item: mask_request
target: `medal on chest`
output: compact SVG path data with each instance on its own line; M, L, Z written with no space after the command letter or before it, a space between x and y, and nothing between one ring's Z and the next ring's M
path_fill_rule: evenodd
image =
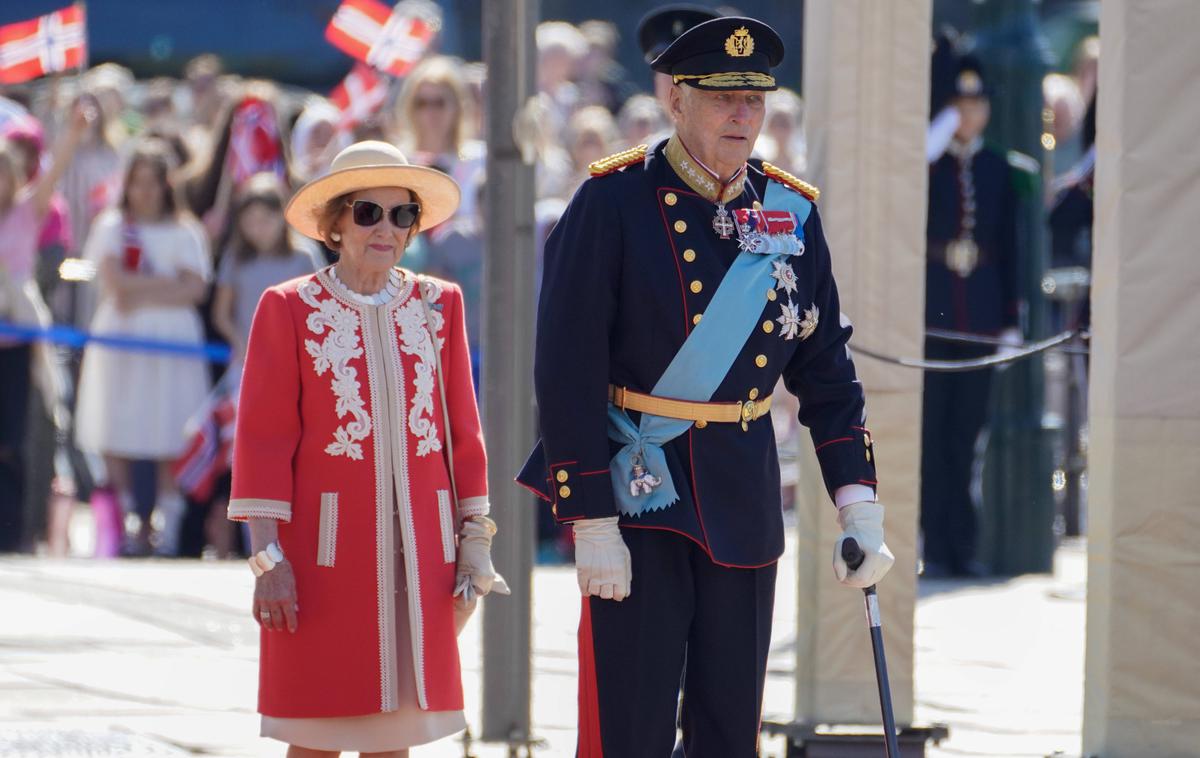
M712 224L714 230L722 240L729 240L736 229L730 214L723 203L719 203Z

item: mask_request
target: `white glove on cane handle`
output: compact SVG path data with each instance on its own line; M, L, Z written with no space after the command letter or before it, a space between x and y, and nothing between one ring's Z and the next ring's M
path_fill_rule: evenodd
M835 575L842 584L859 588L865 588L877 583L888 571L894 563L894 557L884 542L883 521L885 508L879 503L863 501L845 506L838 513L838 522L844 533L835 543L833 565ZM848 538L854 538L866 556L857 570L851 571L842 557L842 544Z
M583 596L595 595L604 599L622 600L629 596L631 591L631 560L629 551L620 534L618 518L614 517L573 521L575 544L575 556L578 585Z

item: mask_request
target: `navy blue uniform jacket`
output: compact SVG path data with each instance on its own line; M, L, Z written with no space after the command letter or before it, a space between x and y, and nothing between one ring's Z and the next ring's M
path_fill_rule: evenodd
M608 439L606 415L609 384L649 393L693 328L738 252L737 239L721 240L711 227L716 206L691 190L665 159L662 143L641 161L613 174L588 179L578 190L547 242L537 322L535 385L542 438L517 480L553 505L558 521L617 516L608 463L620 446ZM852 328L840 321L839 301L819 215L814 207L804 227L805 253L790 259L799 287L790 297L802 310L819 308L817 329L805 339L784 339L778 320L788 295L781 288L771 300L764 289L761 319L711 400L731 402L770 396L780 377L801 402L800 421L810 428L828 492L848 484L876 485L871 440L864 423L864 398L847 347ZM620 519L623 528L657 528L687 535L721 566L754 567L771 564L782 554L784 543L778 456L769 415L749 423L747 432L737 423L712 423L691 429L665 445L667 461L681 499L666 509ZM765 195L768 179L758 161L751 161L746 189L726 207L747 207Z
M1016 246L1017 198L1010 167L1004 156L986 147L974 153L971 168L976 199L976 224L973 236L979 248L979 264L965 279L944 264L943 251L948 243L960 235L964 200L959 178L959 161L949 152L930 165L927 232L926 325L930 327L982 334L994 334L1018 324L1018 276Z

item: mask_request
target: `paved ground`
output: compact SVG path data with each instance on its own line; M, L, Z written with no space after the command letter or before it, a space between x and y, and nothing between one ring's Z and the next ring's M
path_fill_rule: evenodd
M252 579L242 563L66 560L0 558L0 756L167 755L278 756L280 745L258 738L254 702L258 632L244 610ZM1081 545L1060 548L1055 575L971 585L952 582L924 582L916 616L917 720L950 724L951 738L929 753L933 756L1046 756L1056 752L1078 755L1083 673L1085 559ZM535 597L549 599L535 609L535 715L537 731L548 743L537 756L572 756L574 737L576 588L570 568L539 568L535 575ZM791 609L785 605L792 589L781 582L765 717L782 719L791 709ZM478 726L480 658L478 627L474 621L462 637L469 721ZM463 756L461 745L449 740L412 751L415 758ZM507 754L501 746L476 746L476 758L498 758ZM782 758L782 744L767 741L764 755ZM783 566L780 578L791 576L791 566Z

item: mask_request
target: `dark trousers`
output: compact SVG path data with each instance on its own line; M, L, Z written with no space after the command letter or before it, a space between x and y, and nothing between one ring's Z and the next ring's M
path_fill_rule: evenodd
M579 632L579 715L578 758L669 758L674 747L681 680L683 744L687 758L739 758L756 756L764 681L770 640L776 571L775 564L753 570L718 567L697 545L684 536L660 530L626 528L621 531L632 557L632 593L622 602L584 597Z
M967 573L975 557L977 540L977 519L970 488L977 439L987 420L993 368L955 373L926 372L924 378L921 498L920 523L924 539L924 561L956 574ZM965 360L991 355L994 348L927 340L925 357L940 360Z
M25 446L31 386L32 348L28 345L0 347L0 552L18 551L22 546L24 520L25 470L23 450Z

